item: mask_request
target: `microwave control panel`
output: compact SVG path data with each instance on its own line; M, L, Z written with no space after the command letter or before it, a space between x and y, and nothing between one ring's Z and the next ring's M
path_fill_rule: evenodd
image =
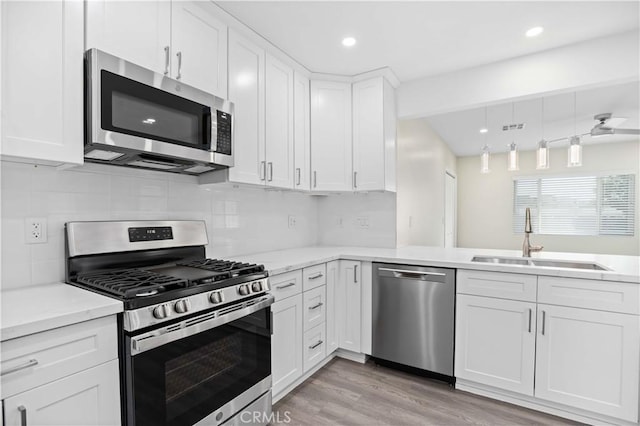
M217 142L215 151L222 154L231 155L232 151L232 146L231 148L232 141L231 137L232 131L231 114L218 110L217 111Z

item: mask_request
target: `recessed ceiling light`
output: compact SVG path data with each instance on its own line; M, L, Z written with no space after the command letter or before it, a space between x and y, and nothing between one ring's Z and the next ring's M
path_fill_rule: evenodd
M345 37L342 41L343 46L347 47L351 47L355 45L356 43L356 39L353 37Z
M541 34L544 30L544 28L539 26L529 29L526 33L526 36L529 37L535 37Z
M483 134L488 132L488 129L486 128L482 128L478 131Z

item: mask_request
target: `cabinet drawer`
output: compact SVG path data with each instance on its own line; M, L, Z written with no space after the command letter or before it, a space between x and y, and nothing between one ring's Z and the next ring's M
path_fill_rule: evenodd
M516 300L535 302L536 296L537 276L533 275L507 273L483 271L465 270L459 269L457 273L457 293L492 297Z
M640 314L640 284L593 280L540 276L538 280L538 302L550 304L592 309L623 313Z
M302 270L297 270L295 271L289 272L273 276L269 278L271 290L271 293L274 297L276 301L298 294L302 292Z
M326 284L326 264L321 264L306 268L303 269L303 290L306 291Z
M303 339L304 343L303 354L304 352L303 367L305 373L320 362L326 357L326 339L325 322L315 327L304 333L304 337Z
M1 366L2 398L8 397L117 358L117 341L116 316L109 316L22 337L3 342L1 351L2 359Z
M321 287L318 287L304 293L303 309L304 325L304 330L306 331L326 321L326 286Z

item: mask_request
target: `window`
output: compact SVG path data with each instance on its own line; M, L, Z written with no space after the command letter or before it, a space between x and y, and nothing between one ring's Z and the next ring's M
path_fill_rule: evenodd
M606 235L633 236L635 231L635 174L622 174L620 175L523 178L514 180L514 196L513 229L514 233L524 232L525 211L528 206L531 210L533 233L557 235Z

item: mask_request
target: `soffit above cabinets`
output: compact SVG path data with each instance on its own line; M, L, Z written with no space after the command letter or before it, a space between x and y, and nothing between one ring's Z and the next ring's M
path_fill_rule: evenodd
M360 2L342 1L220 1L218 5L313 72L353 75L389 66L402 82L418 78L476 66L605 36L638 29L640 19L640 3L632 1L597 1L487 2L483 1L463 2L435 2L431 1L413 2L391 1ZM530 28L539 25L545 28L544 34L534 38L527 38L524 33ZM357 45L349 48L343 47L341 41L346 35L357 38Z

